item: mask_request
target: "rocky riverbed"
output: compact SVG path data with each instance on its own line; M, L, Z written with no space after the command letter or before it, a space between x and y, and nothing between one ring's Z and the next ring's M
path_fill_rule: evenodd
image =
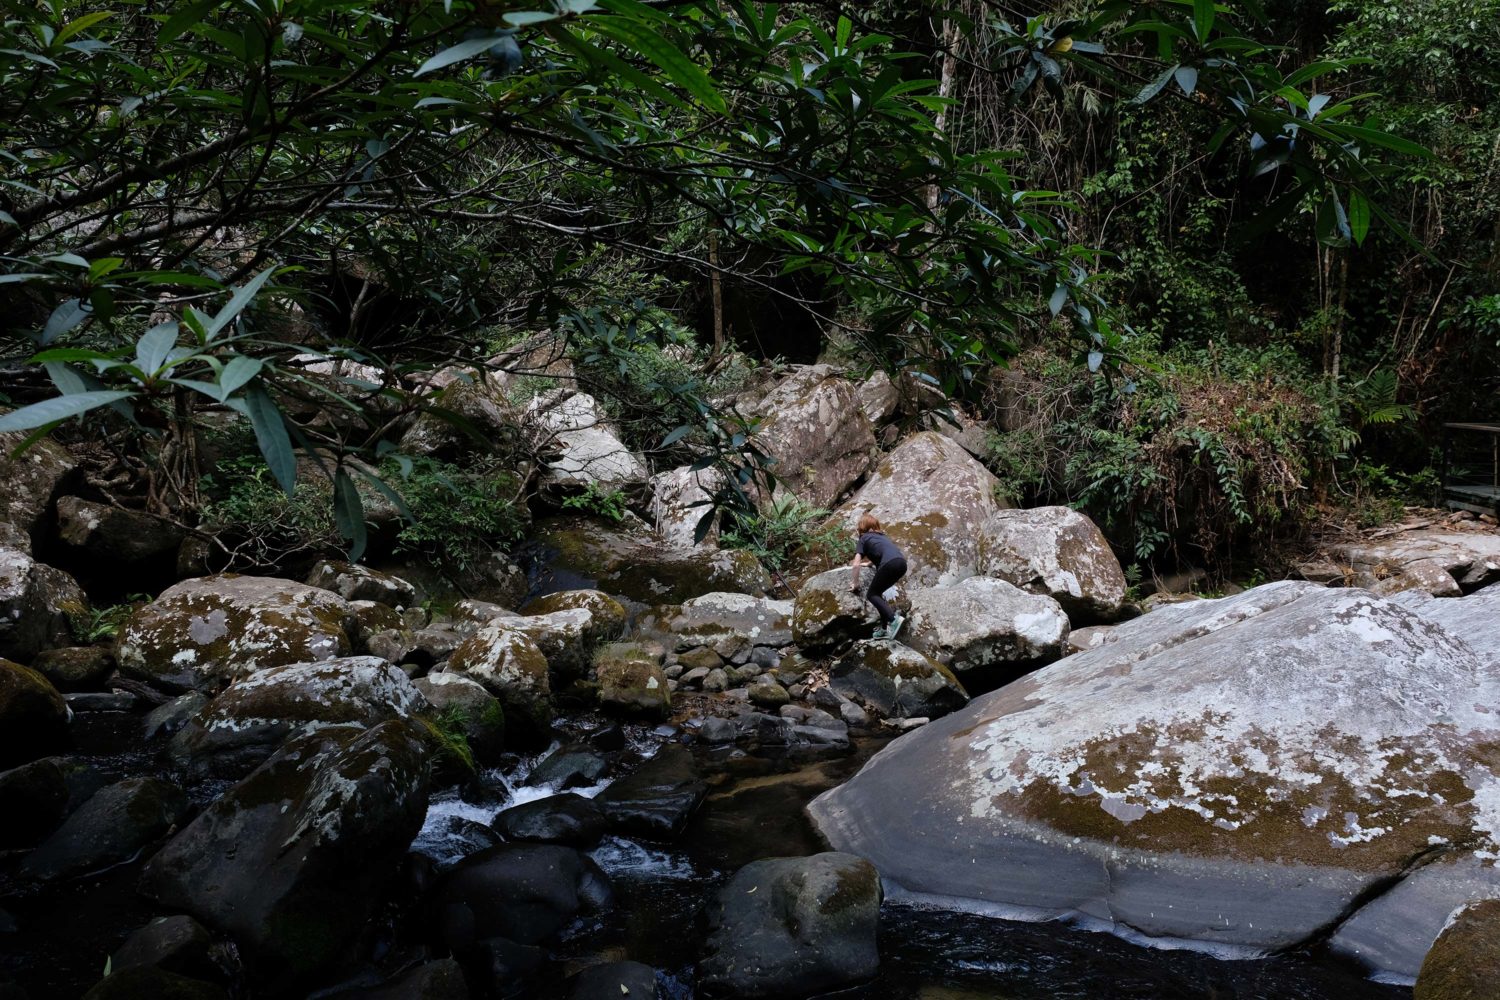
M180 573L98 642L80 628L90 595L50 559L54 519L78 520L79 504L9 501L13 527L0 538L0 997L142 997L778 997L831 993L871 997L1395 997L1452 987L1482 969L1500 835L1500 665L1493 613L1500 591L1483 546L1436 564L1453 586L1414 571L1380 591L1287 580L1221 599L1131 605L1119 565L1095 525L1067 508L1009 511L960 438L928 431L893 437L885 389L810 369L788 375L770 440L786 462L822 469L807 488L844 501L832 523L876 509L919 569L888 595L909 617L900 642L870 640L873 618L840 569L799 574L783 592L750 554L680 536L696 497L690 468L651 483L654 522L553 515L537 522L515 560L497 552L484 583L464 596L437 590L423 567L315 561L294 578ZM128 567L133 522L102 518L76 544ZM848 427L797 414L802 406L858 408ZM29 467L28 489L59 492L67 475ZM604 443L580 436L567 474Z

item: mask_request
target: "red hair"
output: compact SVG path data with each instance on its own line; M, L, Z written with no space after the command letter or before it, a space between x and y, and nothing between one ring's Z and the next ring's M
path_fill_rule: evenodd
M873 514L866 512L859 517L857 524L857 530L860 535L870 532L884 533L879 521Z

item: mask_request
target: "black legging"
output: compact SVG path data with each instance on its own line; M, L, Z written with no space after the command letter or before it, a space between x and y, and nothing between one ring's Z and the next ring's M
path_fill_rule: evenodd
M907 570L907 561L903 558L897 557L884 562L875 569L865 597L876 609L880 617L882 625L889 625L895 616L895 612L881 595L904 576Z

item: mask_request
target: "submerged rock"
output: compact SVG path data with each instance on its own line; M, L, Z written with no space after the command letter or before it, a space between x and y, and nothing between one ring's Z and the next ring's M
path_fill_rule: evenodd
M1056 506L1030 509L996 511L981 528L979 568L982 573L1006 581L1026 591L1051 597L1061 605L1075 625L1117 619L1124 602L1126 583L1122 568L1102 533L1089 518L1066 507Z
M1027 593L1004 581L973 576L955 584L918 590L913 594L906 637L910 646L961 674L982 676L996 673L1008 667L1027 667L1062 657L1070 622L1060 606L1050 597Z
M89 609L87 598L75 580L65 572L38 562L22 550L0 546L0 657L29 662L42 650L73 644L73 621L85 619Z
M1436 850L1476 859L1474 879L1497 886L1500 876L1486 859L1500 852L1500 781L1491 763L1500 733L1500 680L1463 642L1403 607L1361 592L1281 582L1226 599L1169 606L1115 628L1108 643L1051 665L889 745L847 784L816 799L808 810L832 845L872 859L885 878L907 890L958 904L992 904L1035 919L1083 915L1133 933L1259 951L1293 947L1349 920L1350 912ZM1436 897L1457 889L1465 895L1406 909L1402 933L1417 941L1435 936L1447 911L1473 895L1473 878L1432 882ZM1376 971L1412 975L1403 958L1364 953Z
M837 510L830 523L852 532L858 517L867 511L880 519L888 536L903 550L909 562L907 585L913 588L953 582L978 573L981 540L977 528L1005 504L997 498L998 480L959 445L933 432L922 432L908 438L882 459L859 492Z
M465 858L442 876L431 892L427 902L437 931L447 946L460 951L488 938L502 937L525 945L546 941L580 914L600 914L613 906L613 892L607 877L592 860L569 847L539 844L502 844Z
M538 575L544 587L561 576L576 586L593 587L646 604L679 603L709 592L737 592L760 596L772 586L769 575L756 558L745 550L719 550L706 547L684 548L670 546L638 522L610 524L583 518L563 517L539 523L535 538L547 558Z
M147 863L140 891L160 905L189 913L211 928L234 938L252 980L268 993L293 991L343 961L373 915L376 903L395 878L404 855L423 822L428 802L428 770L423 734L409 722L393 720L370 728L335 726L293 740L247 778L223 794Z
M227 574L186 580L174 586L131 616L118 635L116 657L122 672L170 690L219 690L234 680L271 667L333 659L350 654L355 617L347 602L333 593L288 580Z
M174 737L173 754L179 761L201 771L222 776L240 776L252 770L294 736L330 725L351 724L369 727L391 719L410 719L429 708L427 700L403 673L377 657L354 657L265 669L228 687Z
M605 833L606 821L602 812L592 800L574 793L565 793L535 800L503 810L494 818L493 827L508 841L524 841L561 844L581 848L589 848L597 844Z
M69 713L63 697L38 671L0 658L0 768L8 768L44 757L65 747L68 742Z
M21 874L30 880L45 881L71 877L126 861L165 834L186 815L189 802L179 786L157 778L139 777L125 780L97 791L21 864Z
M805 858L780 858L755 861L738 871L716 895L706 910L710 932L697 972L709 995L776 998L808 996L872 978L879 966L877 935L882 894L879 875L869 862L849 854L825 853Z
M690 751L676 745L666 745L632 774L616 779L594 800L611 824L624 831L652 837L670 838L679 835L707 792L707 785L699 776Z
M857 700L887 718L941 717L962 707L970 700L963 686L949 669L919 652L901 644L883 640L872 640L861 643L843 657L833 669L829 684L835 692Z

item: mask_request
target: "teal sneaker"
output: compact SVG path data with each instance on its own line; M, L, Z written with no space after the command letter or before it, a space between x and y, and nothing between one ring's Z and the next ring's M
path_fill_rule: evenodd
M904 623L904 616L897 614L893 619L884 638L894 640L899 633Z
M872 640L882 640L890 638L888 630L885 626L878 626L872 634Z

